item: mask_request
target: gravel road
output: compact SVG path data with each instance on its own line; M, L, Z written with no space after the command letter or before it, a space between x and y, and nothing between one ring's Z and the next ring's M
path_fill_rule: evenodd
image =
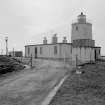
M38 69L38 70L35 69L23 70L20 72L16 73L12 73L12 74L8 76L8 75L0 80L0 105L41 105L42 101L44 101L45 98L48 94L59 82L64 76L65 72L64 68L61 68L60 64L55 64L59 67L47 65Z

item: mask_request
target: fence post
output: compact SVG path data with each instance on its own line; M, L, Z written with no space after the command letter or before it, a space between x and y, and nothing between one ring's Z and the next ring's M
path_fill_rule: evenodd
M76 69L78 65L78 55L76 53Z
M32 69L32 53L31 55L31 60L30 58L31 67Z

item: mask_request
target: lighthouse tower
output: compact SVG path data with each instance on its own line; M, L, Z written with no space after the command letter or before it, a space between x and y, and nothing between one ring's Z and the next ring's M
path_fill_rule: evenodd
M82 14L84 13L82 11L81 13L77 18L77 22L72 23L72 29L71 33L72 31L71 36L71 41L73 44L73 46L87 46L94 47L94 40L92 40L92 24L88 22L87 23L86 15Z

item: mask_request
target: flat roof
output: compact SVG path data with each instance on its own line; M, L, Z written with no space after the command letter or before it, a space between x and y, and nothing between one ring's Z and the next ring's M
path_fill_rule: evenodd
M72 45L72 43L57 43L55 44L52 43L48 44L41 44L29 45L25 45L25 47L32 46L42 46L45 45L43 46L48 45L54 45L61 44Z
M96 46L93 48L102 48L100 46Z
M94 46L96 47L84 46L74 46L74 48L80 47L83 48L83 47L86 48L100 48L102 47Z

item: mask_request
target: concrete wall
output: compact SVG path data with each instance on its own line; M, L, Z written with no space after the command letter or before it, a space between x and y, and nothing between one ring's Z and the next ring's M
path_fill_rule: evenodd
M59 58L59 53L60 55L59 49L59 45L58 44L54 44L54 45L46 45L42 46L44 45L40 46L37 46L38 50L38 57L41 58ZM57 47L57 52L58 53L54 54L54 49L55 45ZM40 54L40 47L42 47L42 54Z
M76 23L72 24L72 31L71 38L71 42L73 42L73 40L82 39L92 39L92 24L88 23L84 24L83 24Z
M48 44L50 45L43 45L27 46L25 50L26 50L26 57L31 57L31 53L32 55L35 59L35 47L37 47L37 58L39 58L44 59L42 58L49 59L59 59L73 61L75 64L76 60L76 56L77 57L78 63L83 63L93 61L95 61L95 48L91 47L72 47L72 45L68 44L50 44L52 45ZM58 47L57 48L57 54L54 54L54 46ZM28 47L30 47L30 53L28 56ZM40 54L40 46L42 49L42 54Z
M94 54L94 49L89 47L76 47L72 49L72 60L75 61L76 61L77 58L78 63L80 63L85 62L83 63L91 61L95 61Z
M60 52L59 50L60 54L60 58L62 58L71 59L72 57L71 58L72 52L72 46L71 45L63 44L61 45L60 46L60 50L59 48Z
M35 46L26 46L25 49L25 57L31 57L31 55L34 56L34 50ZM29 52L28 50L29 48Z
M28 46L25 47L25 53L26 57L31 57L31 54L34 58L35 56L35 48L37 48L37 58L54 58L59 59L57 58L62 59L66 58L67 60L67 58L70 59L72 54L71 55L71 51L72 49L70 44L64 44L66 43L62 44L52 44L42 45ZM54 49L55 45L57 48L57 52L58 53L54 54ZM28 47L30 49L30 53L28 55ZM42 52L40 55L40 48L42 48Z

